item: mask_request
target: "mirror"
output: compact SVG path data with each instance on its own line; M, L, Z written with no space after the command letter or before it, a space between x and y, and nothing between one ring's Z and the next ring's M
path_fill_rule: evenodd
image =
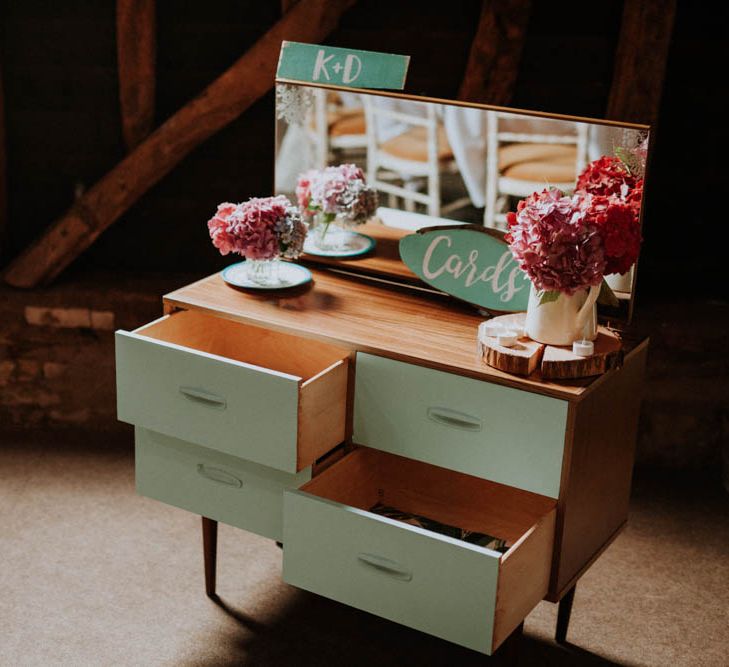
M278 81L276 88L276 192L297 201L296 185L301 174L343 164L355 164L366 177L367 185L378 193L374 214L355 230L373 239L376 244L348 257L306 254L303 259L345 271L425 287L400 259L398 244L401 237L425 227L462 224L479 225L501 234L507 230L507 212L516 211L519 201L552 185L569 195L575 190L577 178L589 164L605 156L619 164L638 183L643 178L649 139L649 127L413 97L407 95ZM612 321L629 322L635 279L635 264L627 273L605 276L618 301L600 312ZM599 193L601 173L598 168L589 179Z

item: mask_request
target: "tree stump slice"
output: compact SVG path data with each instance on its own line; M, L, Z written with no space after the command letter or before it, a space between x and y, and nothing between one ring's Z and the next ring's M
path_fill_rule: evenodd
M541 376L546 379L572 379L599 375L619 366L622 360L622 342L617 334L601 326L598 330L598 335L594 341L594 354L589 357L583 357L573 354L571 347L546 346L543 355L541 365Z
M485 334L484 326L488 323L494 322L502 324L519 332L523 332L525 317L525 313L517 313L493 318L479 325L479 338L482 348L484 360L488 365L509 373L525 376L531 375L539 366L545 346L528 338L521 336L514 347L506 347L498 344L497 338Z
M555 346L542 344L521 335L514 347L505 347L498 344L497 338L485 335L485 322L480 325L478 337L485 363L504 372L525 376L538 372L545 379L575 379L599 375L619 366L622 361L622 343L618 334L603 327L599 327L597 337L594 342L595 352L591 357L583 357L573 354L570 346ZM516 313L493 318L487 321L501 324L509 328L523 333L526 313Z

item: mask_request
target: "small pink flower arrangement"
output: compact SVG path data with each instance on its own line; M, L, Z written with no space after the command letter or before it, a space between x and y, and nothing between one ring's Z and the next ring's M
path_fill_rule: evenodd
M245 202L237 204L225 202L219 205L215 214L208 222L208 230L214 246L224 255L236 253L250 260L267 260L282 256L293 260L301 254L308 227L302 220L298 211L284 195L274 197L252 198Z
M319 215L323 218L319 221L328 224L335 221L352 224L362 224L374 215L377 205L377 192L367 185L364 174L360 168L353 164L342 164L337 166L330 166L320 170L309 170L299 177L296 188L296 197L303 218L311 219Z

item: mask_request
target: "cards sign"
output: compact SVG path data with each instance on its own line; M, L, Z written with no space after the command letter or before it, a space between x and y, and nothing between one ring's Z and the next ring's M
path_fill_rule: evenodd
M508 247L499 233L476 225L460 225L456 226L425 228L400 240L400 256L407 266L426 283L442 291L491 311L521 311L527 308L530 286L530 282L515 262Z

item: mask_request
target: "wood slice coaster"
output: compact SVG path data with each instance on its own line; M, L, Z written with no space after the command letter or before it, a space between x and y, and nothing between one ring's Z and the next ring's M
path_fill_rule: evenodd
M521 335L515 346L507 347L499 345L496 338L486 335L484 328L487 323L498 323L523 333L525 318L525 313L517 313L493 318L480 324L478 337L482 348L484 361L489 365L503 371L524 376L530 375L537 369L543 355L544 345Z
M528 376L538 370L544 379L574 379L603 374L610 369L618 367L622 361L622 342L617 334L603 327L599 327L598 335L594 342L595 352L591 357L583 357L573 354L571 347L545 345L532 340L523 335L526 313L517 313L493 318L487 322L501 324L522 334L514 347L507 347L499 345L496 338L485 334L486 321L480 325L478 337L481 345L484 361L489 365L503 371L524 376Z

